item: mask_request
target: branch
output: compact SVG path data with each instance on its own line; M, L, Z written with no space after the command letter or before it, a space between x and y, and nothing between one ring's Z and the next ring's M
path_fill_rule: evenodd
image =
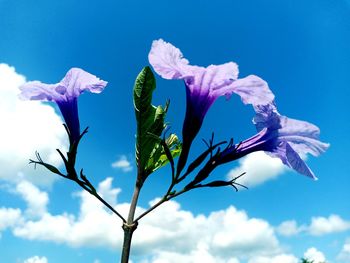
M202 185L200 184L191 186L190 188L183 188L181 191L177 192L170 192L171 190L174 186L174 184L171 185L166 195L162 198L155 204L147 210L138 216L133 222L137 222L146 215L154 210L162 204L172 199L189 191L193 189L199 188L210 187L231 186L236 190L237 193L238 189L236 185L240 186L246 189L248 189L247 187L241 184L235 182L237 179L246 174L245 172L239 175L240 176L235 177L229 181L214 181L210 183Z
M29 164L34 163L35 168L37 164L43 166L50 171L63 177L67 179L71 180L75 182L86 191L90 193L90 194L94 196L110 210L115 214L125 223L127 222L122 215L118 212L107 202L98 194L95 188L83 173L83 169L81 169L80 174L80 180L77 174L75 167L75 163L77 151L78 146L81 139L88 131L88 127L83 130L76 142L72 142L72 141L68 127L64 123L64 126L69 137L70 145L69 150L67 153L67 159L64 155L58 148L57 151L62 159L66 169L66 175L59 171L59 169L52 165L44 162L38 152L35 153L38 161L34 161L31 158Z

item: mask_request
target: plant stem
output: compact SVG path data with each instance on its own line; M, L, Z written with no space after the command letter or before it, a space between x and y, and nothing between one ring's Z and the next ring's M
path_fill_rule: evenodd
M121 263L128 263L129 261L130 252L132 236L134 231L136 230L138 222L134 221L134 217L138 199L141 187L141 185L137 180L135 187L133 195L130 206L128 218L126 223L124 222L122 227L124 231L124 238L122 250Z
M150 208L146 211L137 217L135 221L138 221L143 217L152 211L165 202L170 200L192 189L196 188L196 187L188 189L182 189L181 191L177 192L174 194L170 194L171 189L172 191L173 186L171 186L168 191L166 195Z
M99 197L98 193L94 193L96 194L93 194L96 198L108 208L115 214L123 221L124 224L126 221L120 213L119 213L109 204L100 196Z
M73 181L74 181L85 190L95 197L96 198L104 205L116 215L124 222L122 223L126 223L126 221L122 215L117 211L107 202L99 195L94 187L86 177L84 175L84 181L79 180L77 179L73 179Z

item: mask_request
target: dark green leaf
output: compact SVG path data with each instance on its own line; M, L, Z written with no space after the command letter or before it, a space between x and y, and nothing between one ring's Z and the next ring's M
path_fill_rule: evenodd
M145 177L160 167L159 160L164 153L163 148L160 143L160 136L166 126L164 121L168 106L168 102L165 107L152 105L152 94L156 86L154 75L149 67L145 67L139 74L135 82L134 91L134 105L137 123L136 146L136 155L137 165Z
M152 171L153 172L158 169L169 163L169 160L166 153L164 148L159 141L152 156L152 161L150 158L149 167ZM178 138L175 134L171 134L165 141L166 144L168 148L173 159L177 157L181 152L181 143Z

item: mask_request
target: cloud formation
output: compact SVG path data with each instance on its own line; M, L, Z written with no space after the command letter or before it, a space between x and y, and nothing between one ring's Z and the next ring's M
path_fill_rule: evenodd
M278 226L276 228L277 233L283 236L287 236L287 237L296 235L300 233L306 233L315 236L321 236L335 233L348 231L350 228L350 222L342 218L338 215L333 214L328 217L312 217L309 225L304 224L299 226L295 220L288 220L283 222Z
M29 158L34 158L35 151L38 151L46 161L58 165L61 161L56 151L57 148L65 148L65 132L62 126L62 121L51 106L37 101L22 101L18 99L19 86L25 83L25 77L17 73L14 68L6 64L0 64L0 122L3 124L0 130L0 180L15 182L25 179L40 185L49 185L58 177L51 173L41 170L43 172L35 171L33 167L28 165Z
M336 215L331 215L327 218L323 217L316 217L312 218L311 223L309 227L309 230L310 234L317 236L339 232L342 232L350 229L350 221L347 221L341 218L340 216Z
M199 247L187 254L178 253L178 252L161 251L157 251L155 255L149 260L145 260L141 263L179 263L177 262L186 263L204 263L202 262L209 263L239 263L239 260L234 257L226 260L221 257L212 255L208 251L207 247Z
M327 260L326 259L323 253L315 248L313 247L311 248L309 248L304 254L304 258L308 260L313 262L314 263L323 263Z
M250 218L244 210L237 210L233 205L226 209L213 212L208 215L195 215L191 212L182 209L179 203L170 201L142 219L133 239L133 254L137 257L144 255L151 255L148 262L203 262L203 257L209 262L226 262L237 263L242 259L250 259L258 256L263 257L273 257L279 255L281 251L281 247L275 235L274 229L267 221L257 218ZM39 218L30 218L27 214L22 214L22 220L12 227L14 235L23 239L47 241L64 244L74 247L109 247L115 249L120 248L123 236L120 227L121 222L116 216L106 211L104 207L87 192L78 192L81 201L79 213L75 215L66 213L54 215L43 208ZM108 178L99 184L98 190L101 195L108 199L116 198L121 189L112 188L112 179ZM129 204L125 203L119 204L115 201L113 206L126 216ZM45 192L33 190L35 186L31 185L26 193L33 191L38 196L43 196ZM146 208L138 207L136 213L141 213ZM31 201L27 201L28 208L34 205ZM46 207L46 202L41 201L42 207Z
M276 178L285 172L287 169L283 164L280 159L271 157L262 151L254 152L239 160L239 166L230 170L227 176L229 180L245 172L247 173L236 181L248 187L255 186Z
M161 207L156 211L144 219L143 223L139 225L140 231L135 233L135 239L134 248L139 249L141 254L143 249L151 250L156 247L158 251L176 252L186 256L195 255L198 251L198 249L207 251L210 255L219 255L224 260L232 260L236 257L249 257L256 254L265 255L270 255L279 252L279 244L272 227L266 221L256 218L249 218L245 211L238 210L232 206L226 209L213 212L207 216L201 215L194 215L188 211L182 210L178 203L172 201Z
M111 164L112 167L118 169L122 170L124 172L128 172L132 170L133 168L130 161L128 160L126 155L121 155L118 160L117 160Z
M231 206L225 209L212 212L208 215L196 214L181 208L180 204L174 201L169 201L141 220L138 229L134 234L133 245L133 253L134 261L145 263L171 263L175 262L238 263L242 262L253 263L298 263L298 258L294 255L287 253L276 237L276 231L289 237L302 231L310 231L312 223L308 226L298 226L294 220L286 221L275 229L265 220L258 218L252 218L244 211ZM11 229L13 234L19 238L30 240L45 241L63 244L73 247L100 247L116 249L121 247L123 236L120 226L119 218L107 211L102 204L86 192L81 191L74 195L80 197L80 207L77 215L68 213L52 214L48 211L47 206L49 201L47 192L42 191L32 183L25 181L17 184L14 193L19 194L26 203L27 207L23 213L20 209L0 208L0 230ZM129 204L116 202L120 188L113 188L113 178L107 178L98 185L98 192L116 208L122 215L127 216ZM325 258L323 253L314 248L310 248L305 252L304 257L320 262ZM26 263L47 263L46 258L34 257L27 259ZM350 245L347 242L338 258L347 258ZM328 222L336 222L337 216L331 215ZM137 207L136 215L142 212L147 208ZM310 222L315 222L321 218L313 218ZM150 205L157 201L153 200Z
M46 257L43 257L36 256L29 258L24 261L23 263L48 263L48 261Z
M345 242L343 246L341 251L340 252L337 257L337 260L340 262L350 262L350 238L348 238Z
M46 207L49 201L49 198L47 193L41 191L31 183L27 181L23 181L19 183L18 183L16 187L16 193L18 193L27 204L27 208L26 212L29 217L39 217L44 214L45 214L46 210Z
M248 261L248 263L299 263L299 259L294 256L295 255L287 254L281 254L271 257L263 257L261 256L255 257Z
M294 220L289 220L282 222L276 229L277 233L283 236L290 237L290 236L294 236L305 230L305 227L303 226L298 226L296 221Z
M19 209L7 208L1 207L0 210L0 238L1 236L1 232L7 229L7 228L15 226L19 221L21 218L21 210Z

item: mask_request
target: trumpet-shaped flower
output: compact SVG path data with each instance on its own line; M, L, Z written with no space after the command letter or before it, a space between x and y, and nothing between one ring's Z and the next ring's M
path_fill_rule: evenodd
M222 152L221 160L218 162L222 163L240 158L252 152L263 150L273 157L278 157L286 165L299 173L317 180L315 175L302 159L301 157L309 153L316 157L325 151L330 145L319 141L319 137L320 131L318 127L310 123L285 117L279 114L274 104L268 104L266 105L258 105L254 107L256 114L253 121L259 133L237 145L231 147Z
M31 81L26 83L20 87L21 91L19 97L25 100L31 100L52 101L56 102L61 112L69 131L72 142L77 141L80 135L80 126L78 114L77 99L81 93L82 93L86 90L95 93L101 93L107 84L108 83L83 70L78 68L72 68L67 73L63 79L58 84L46 84L39 81Z
M186 161L191 144L201 127L204 118L208 110L217 98L225 95L228 99L232 93L238 94L241 98L244 104L266 104L274 100L274 96L266 82L257 76L251 75L245 78L238 79L238 67L236 63L230 62L220 65L211 65L207 67L194 66L190 65L188 60L184 58L180 50L171 44L160 39L153 42L151 50L149 54L149 62L157 73L165 79L183 79L186 87L186 113L183 128L183 146L179 164L182 157L186 163Z

